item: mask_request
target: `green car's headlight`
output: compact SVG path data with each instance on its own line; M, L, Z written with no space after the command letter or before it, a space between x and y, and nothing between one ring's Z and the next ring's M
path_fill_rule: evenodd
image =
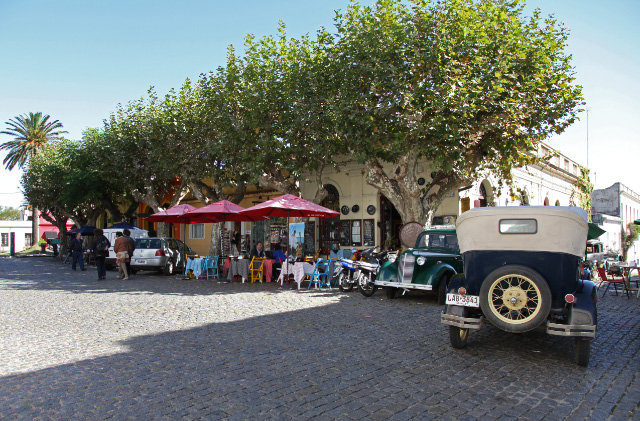
M421 256L416 259L416 263L421 266L424 265L426 261L425 257Z
M390 254L388 257L388 262L393 263L396 261L397 257L397 255L395 254Z

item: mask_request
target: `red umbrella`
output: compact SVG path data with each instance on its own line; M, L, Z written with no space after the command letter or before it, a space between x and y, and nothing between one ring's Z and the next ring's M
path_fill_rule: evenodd
M196 208L188 204L179 204L168 209L151 215L145 219L151 222L179 223L186 223L187 220L192 220L186 214L191 211L195 210ZM200 222L202 221L195 221L192 223Z
M301 198L290 194L286 194L256 205L250 208L240 211L240 214L252 216L281 217L331 217L338 216L339 212L331 210L307 200Z
M244 215L256 216L279 217L334 217L339 215L340 213L321 206L312 202L290 194L286 194L269 200L239 212Z
M267 219L266 217L245 215L239 212L245 210L245 208L226 200L222 200L188 212L187 216L192 216L201 219L205 219L209 222L241 221L253 221Z
M177 223L188 224L195 223L212 222L209 220L200 220L196 217L191 217L187 214L191 211L197 209L193 206L188 204L179 204L168 209L151 215L145 219L151 222ZM183 241L186 246L186 227L183 231ZM186 257L183 255L183 261L186 265ZM186 248L185 253L186 255Z
M239 212L246 209L227 200L222 200L191 211L187 214L199 219L204 219L208 222L222 222L223 226L226 221L254 221L268 219L267 217L244 215Z

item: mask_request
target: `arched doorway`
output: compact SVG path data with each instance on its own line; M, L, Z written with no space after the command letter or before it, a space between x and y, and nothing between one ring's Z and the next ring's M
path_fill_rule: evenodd
M544 206L549 206L549 198L547 197L545 197L544 204Z
M385 196L381 195L380 198L380 221L379 223L381 247L388 247L397 248L401 247L399 234L402 227L402 220L400 215L392 204Z
M319 218L319 247L323 250L331 250L340 246L340 215L330 218ZM320 203L320 205L332 210L339 212L339 193L336 187L331 184L326 184L323 186L328 193L326 198Z
M481 207L493 206L494 203L493 198L493 190L489 181L485 178L478 187L478 199L474 201L474 208Z

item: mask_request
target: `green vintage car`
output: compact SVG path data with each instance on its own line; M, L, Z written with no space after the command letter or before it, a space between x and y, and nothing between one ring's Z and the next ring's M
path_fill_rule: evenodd
M375 286L384 287L388 298L394 299L400 292L404 293L409 290L420 290L437 292L438 303L444 306L446 297L446 286L450 277L463 271L463 265L458 244L455 227L434 227L421 233L416 240L415 248L411 248L405 251L395 260L391 259L383 265L375 281Z

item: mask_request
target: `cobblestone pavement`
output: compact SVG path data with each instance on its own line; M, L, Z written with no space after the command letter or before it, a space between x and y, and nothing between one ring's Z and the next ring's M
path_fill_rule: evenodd
M505 419L640 419L640 300L611 295L600 299L598 334L592 346L591 362L586 369L574 365L574 340L547 335L542 330L514 336L489 326L471 334L467 350L453 350L449 343L447 328L439 323L440 308L431 297L416 294L389 301L382 291L368 299L356 292L279 290L275 284L229 284L140 273L127 282L115 280L115 272L108 272L108 281L96 282L95 266L84 272L71 272L70 267L50 258L0 258L0 418L13 419L126 419L205 419L308 419L412 419L496 418Z

